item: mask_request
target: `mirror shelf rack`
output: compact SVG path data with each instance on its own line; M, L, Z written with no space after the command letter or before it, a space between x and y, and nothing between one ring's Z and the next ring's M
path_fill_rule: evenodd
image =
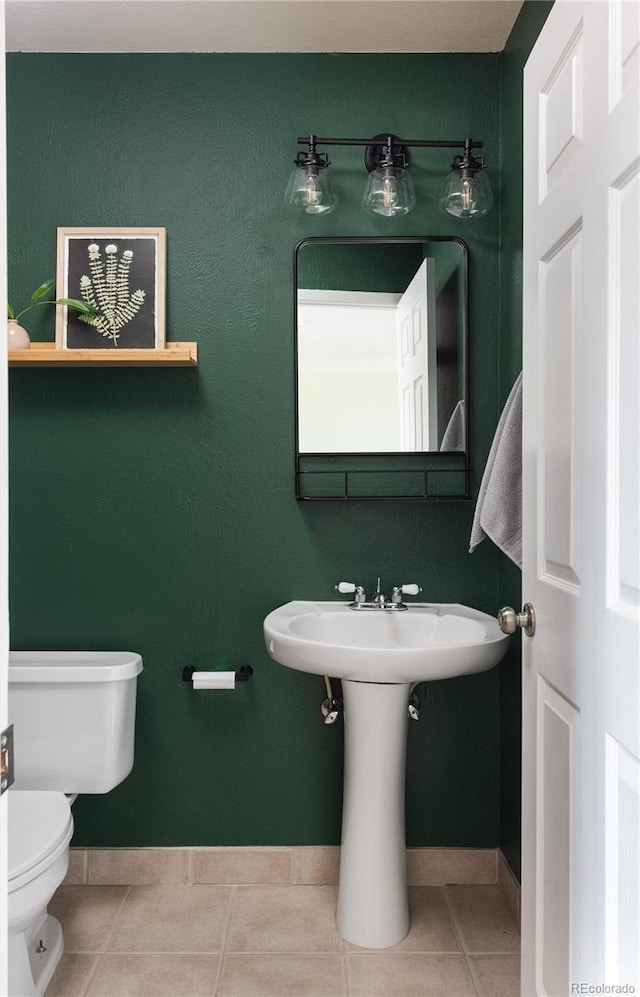
M358 466L360 454L343 455L349 466L338 466L330 455L296 455L296 499L304 501L456 501L471 499L471 468L460 459L448 468L439 461L437 466L425 467L424 455L417 455L416 466L409 466L394 455L372 453ZM324 458L327 465L320 466Z

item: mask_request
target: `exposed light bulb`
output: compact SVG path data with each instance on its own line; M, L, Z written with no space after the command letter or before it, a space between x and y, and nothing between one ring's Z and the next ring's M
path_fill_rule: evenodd
M285 195L285 202L295 209L310 214L328 214L335 208L338 202L338 198L326 168L319 168L315 165L304 165L295 167L291 174Z
M473 204L473 178L463 178L461 186L461 203L463 212L467 214L471 211Z
M452 216L460 218L480 217L488 212L493 202L491 187L488 177L480 162L475 161L470 164L463 163L462 166L454 162L451 172L446 177L440 201L441 208Z
M366 210L374 214L390 217L407 214L415 206L415 193L410 175L407 170L391 166L385 166L372 171L369 175L363 194L363 204Z
M395 207L398 197L398 193L397 184L394 177L386 176L383 182L382 201L384 209L391 209Z
M318 181L318 175L310 174L307 179L307 206L311 208L316 207L321 200L322 193Z

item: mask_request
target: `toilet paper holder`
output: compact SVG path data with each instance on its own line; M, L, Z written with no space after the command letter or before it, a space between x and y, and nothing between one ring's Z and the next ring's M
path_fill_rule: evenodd
M213 677L218 676L220 677L225 676L233 677L233 685L226 686L228 688L233 688L235 683L248 681L251 677L253 673L253 668L249 665L244 665L238 671L232 672L221 672L217 671L203 672L198 672L198 675L204 676L205 675ZM182 673L182 681L189 684L194 688L194 675L197 671L194 666L184 666ZM219 686L223 689L225 686ZM215 686L210 687L215 689Z

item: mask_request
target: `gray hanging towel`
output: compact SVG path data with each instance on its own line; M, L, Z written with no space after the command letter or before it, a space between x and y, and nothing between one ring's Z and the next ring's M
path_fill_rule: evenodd
M470 539L470 554L487 535L517 566L522 567L522 373L520 373L507 399L497 427L480 487Z
M465 426L465 407L464 398L456 404L444 433L440 449L442 451L466 451Z

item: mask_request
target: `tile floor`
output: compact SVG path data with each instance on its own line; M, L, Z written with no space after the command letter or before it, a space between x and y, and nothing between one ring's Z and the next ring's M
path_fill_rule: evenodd
M367 950L343 942L335 928L336 886L243 885L121 886L68 885L60 887L49 908L62 921L66 949L45 997L366 997L516 997L519 993L519 934L497 886L410 886L411 930L405 941L391 950Z

